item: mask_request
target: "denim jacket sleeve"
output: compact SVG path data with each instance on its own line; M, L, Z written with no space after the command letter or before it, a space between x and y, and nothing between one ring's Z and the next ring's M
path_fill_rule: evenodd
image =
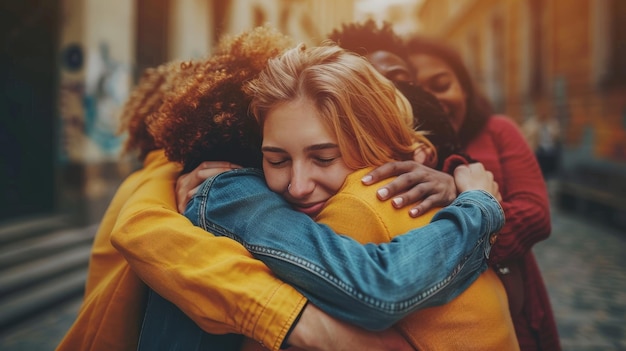
M389 243L363 245L348 237L336 234L327 226L316 223L306 215L292 210L282 198L268 189L260 170L243 169L223 173L206 181L188 205L185 215L195 224L216 235L227 236L241 243L257 258L263 261L279 277L295 287L313 303L330 315L371 330L384 330L415 310L446 303L464 291L487 267L487 260L491 247L489 237L504 225L504 214L497 200L486 192L470 191L463 193L449 206L439 211L429 225L396 237Z

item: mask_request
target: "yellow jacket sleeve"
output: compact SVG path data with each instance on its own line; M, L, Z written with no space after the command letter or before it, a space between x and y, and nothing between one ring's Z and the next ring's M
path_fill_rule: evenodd
M238 243L230 239L215 236L195 226L187 219L176 211L174 185L181 168L168 161L160 150L157 155L151 154L152 161L145 164L145 177L123 207L111 234L111 243L126 259L134 272L149 286L159 294L179 307L205 331L213 333L234 333L243 334L261 342L270 349L278 350L286 334L306 303L305 298L290 286L275 278L263 263L255 259Z

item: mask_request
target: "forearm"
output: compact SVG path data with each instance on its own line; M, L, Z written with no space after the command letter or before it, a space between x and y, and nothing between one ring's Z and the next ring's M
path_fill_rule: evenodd
M496 200L481 192L462 194L453 205L441 211L428 226L395 238L391 243L362 245L348 237L337 235L326 226L317 224L305 215L292 211L280 197L267 189L262 178L242 171L234 171L217 176L203 185L186 212L198 218L198 224L217 235L225 235L241 242L257 257L262 260L280 277L297 287L315 304L330 314L369 329L381 329L389 326L416 309L442 304L450 300L466 288L486 267L485 259L490 247L487 238L489 234L498 230L503 225L503 214ZM416 274L415 266L434 268L421 270L422 274Z
M518 195L516 199L512 201L506 201L502 203L507 222L501 231L498 238L498 244L493 246L490 262L494 263L498 263L504 260L513 259L522 257L531 250L534 245L539 242L546 239L551 234L551 229L550 206L535 195L529 194L527 195Z
M531 250L536 243L547 238L551 231L551 224L549 200L544 179L534 155L515 126L511 124L510 128L500 128L502 134L498 134L495 138L499 151L498 161L502 175L499 181L503 199L502 205L507 219L506 223L499 235L498 242L493 248L490 262L497 263L507 259L513 259L521 257Z

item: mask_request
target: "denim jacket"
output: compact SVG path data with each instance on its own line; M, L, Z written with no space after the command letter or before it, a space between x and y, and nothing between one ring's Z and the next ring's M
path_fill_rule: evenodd
M194 224L218 236L227 236L241 243L257 258L263 261L279 277L296 288L314 304L331 315L370 330L386 329L413 311L449 302L465 290L487 267L487 260L491 247L489 237L504 225L504 214L497 200L485 191L465 191L449 206L439 211L427 226L407 232L388 243L363 245L348 237L336 234L327 226L316 223L306 215L295 211L278 195L268 189L261 171L253 169L241 169L224 173L206 180L187 206L185 214ZM437 252L429 249L437 246Z

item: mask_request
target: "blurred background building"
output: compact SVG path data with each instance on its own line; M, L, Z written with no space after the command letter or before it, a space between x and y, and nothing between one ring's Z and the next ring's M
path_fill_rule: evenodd
M221 34L237 34L246 29L269 22L298 41L315 42L341 23L354 19L355 1L309 0L132 0L30 0L21 2L3 1L1 5L2 17L2 94L0 105L1 124L0 135L0 221L21 219L50 214L63 215L69 220L88 223L98 220L117 182L133 168L119 157L124 136L117 135L118 114L130 90L143 70L174 59L189 59L208 55Z
M548 119L556 123L562 158L551 181L560 206L605 212L605 218L622 228L626 228L626 113L626 0L95 0L24 0L0 2L0 246L0 298L0 330L22 313L43 308L42 296L80 295L91 238L78 231L50 241L28 244L23 241L60 228L91 228L92 234L119 182L138 165L119 155L124 136L117 134L117 117L125 100L143 70L174 59L187 59L207 56L221 35L234 34L268 22L297 41L315 44L344 22L372 19L390 21L399 35L418 32L439 37L459 49L478 84L497 111L513 118L526 130L534 121ZM75 277L59 279L67 286L63 293L58 286L31 298L16 291L33 287L46 276L60 276L72 271ZM64 257L63 266L52 266L42 257L55 255Z
M550 118L558 123L563 155L560 169L563 196L583 195L624 211L626 142L626 1L614 0L341 0L110 0L28 0L19 2L2 1L1 48L2 96L0 102L0 222L27 219L33 216L64 215L67 220L90 223L98 219L115 186L135 165L118 157L124 136L117 135L117 116L130 90L143 70L173 59L187 59L208 55L221 34L233 34L268 22L298 41L317 43L341 23L369 18L390 21L399 35L420 32L440 37L459 49L475 78L498 112L508 114L523 126L528 120Z

